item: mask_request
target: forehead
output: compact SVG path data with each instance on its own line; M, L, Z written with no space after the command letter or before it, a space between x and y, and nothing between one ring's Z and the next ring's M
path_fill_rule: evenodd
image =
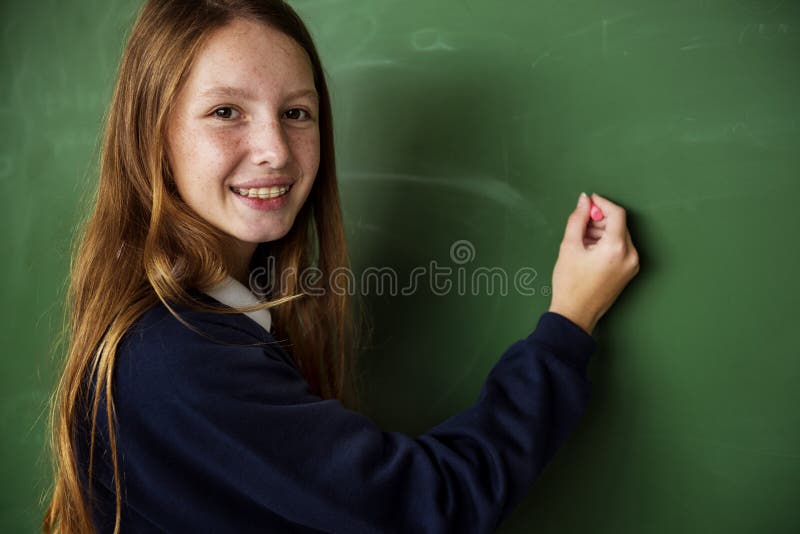
M267 25L247 19L237 19L212 33L197 55L186 82L186 86L193 96L199 96L202 91L217 86L232 86L243 87L257 93L291 90L301 87L314 87L312 67L307 53L295 40Z

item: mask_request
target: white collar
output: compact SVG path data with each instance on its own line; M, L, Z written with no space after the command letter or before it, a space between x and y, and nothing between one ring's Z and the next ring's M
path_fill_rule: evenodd
M222 303L230 307L235 308L257 304L260 302L254 294L245 286L237 280L227 275L224 280L211 288L204 290L204 292ZM271 315L269 309L262 309L244 313L269 332L271 328Z

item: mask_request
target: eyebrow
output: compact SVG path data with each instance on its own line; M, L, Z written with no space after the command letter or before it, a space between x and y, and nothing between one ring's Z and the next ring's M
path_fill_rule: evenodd
M222 96L229 97L237 97L250 100L256 100L250 92L240 88L229 86L215 86L201 92L200 97L218 97ZM301 89L292 92L286 95L286 99L291 99L306 96L319 100L319 97L315 89Z

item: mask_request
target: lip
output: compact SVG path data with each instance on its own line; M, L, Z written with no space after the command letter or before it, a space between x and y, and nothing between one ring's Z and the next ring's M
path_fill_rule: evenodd
M295 181L288 177L276 177L274 178L264 178L252 180L231 185L230 187L234 187L238 189L244 189L268 187L283 186L292 185Z
M292 189L290 188L288 192L276 198L263 199L252 197L244 197L233 192L231 192L240 202L249 207L259 211L274 211L283 209L288 204Z

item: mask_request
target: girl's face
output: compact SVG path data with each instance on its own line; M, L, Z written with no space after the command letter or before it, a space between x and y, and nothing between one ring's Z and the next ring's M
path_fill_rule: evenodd
M257 243L277 240L287 234L310 191L319 166L318 103L310 60L303 48L288 36L263 24L243 19L237 19L209 36L177 96L168 124L167 151L178 191L182 199L205 220L234 238L234 247L251 253Z

